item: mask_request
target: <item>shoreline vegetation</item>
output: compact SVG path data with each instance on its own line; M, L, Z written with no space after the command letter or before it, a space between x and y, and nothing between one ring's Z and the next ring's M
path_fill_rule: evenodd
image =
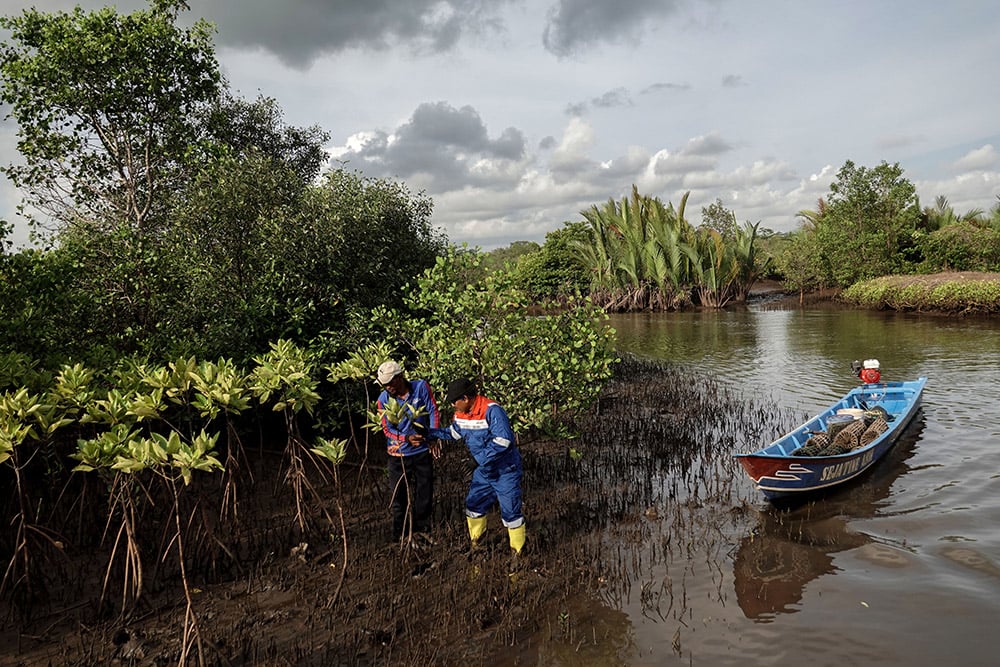
M818 289L802 293L789 289L777 280L758 280L750 291L748 303L759 303L768 308L805 308L826 304L840 304L864 309L948 315L987 315L1000 313L1000 273L957 271L948 271L932 274L898 275L884 276L859 282L845 289L837 288Z
M847 303L873 309L928 313L935 312L950 314L987 314L1000 312L1000 273L968 272L943 272L929 275L902 275L886 276L859 282L841 292L838 298Z

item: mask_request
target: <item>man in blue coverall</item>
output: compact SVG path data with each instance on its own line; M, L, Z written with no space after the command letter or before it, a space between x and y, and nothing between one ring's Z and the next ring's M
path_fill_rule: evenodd
M448 385L446 401L455 406L456 414L450 428L431 428L428 436L451 441L463 439L478 465L474 472L466 500L466 512L469 534L474 547L487 528L487 514L495 502L499 503L502 521L508 531L510 547L519 555L525 543L525 521L522 511L522 495L521 484L523 473L522 461L507 413L499 404L480 395L474 383L467 379L459 379Z

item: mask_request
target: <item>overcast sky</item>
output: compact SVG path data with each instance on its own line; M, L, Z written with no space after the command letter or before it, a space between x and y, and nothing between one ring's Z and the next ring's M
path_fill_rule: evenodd
M544 241L545 233L581 217L579 211L628 194L632 187L675 204L689 190L688 219L698 225L701 209L719 198L738 218L784 232L798 227L797 211L815 208L846 159L866 168L897 161L917 188L923 207L943 194L958 212L992 208L1000 191L1000 3L995 0L662 0L190 0L183 22L203 17L216 24L217 55L232 89L246 98L274 97L291 125L319 125L331 134L330 155L367 175L395 178L433 197L435 222L452 240L491 249L518 240ZM3 14L19 13L30 5L47 12L71 7L72 1L0 2ZM16 160L15 129L8 121L0 127L0 160ZM0 184L0 216L14 221L18 193L6 182ZM120 12L148 6L143 1L122 0ZM85 1L80 6L94 8L111 3Z

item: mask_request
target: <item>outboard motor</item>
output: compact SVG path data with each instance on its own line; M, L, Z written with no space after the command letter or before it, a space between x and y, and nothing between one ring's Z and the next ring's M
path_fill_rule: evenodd
M876 359L868 359L861 363L855 360L852 364L852 369L864 384L879 384L881 379L880 372L880 362Z

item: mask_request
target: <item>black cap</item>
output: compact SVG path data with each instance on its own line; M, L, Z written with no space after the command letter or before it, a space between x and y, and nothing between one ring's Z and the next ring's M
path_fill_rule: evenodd
M470 379L463 378L452 381L447 387L446 403L453 403L464 396L471 397L477 395L477 390L475 385Z

